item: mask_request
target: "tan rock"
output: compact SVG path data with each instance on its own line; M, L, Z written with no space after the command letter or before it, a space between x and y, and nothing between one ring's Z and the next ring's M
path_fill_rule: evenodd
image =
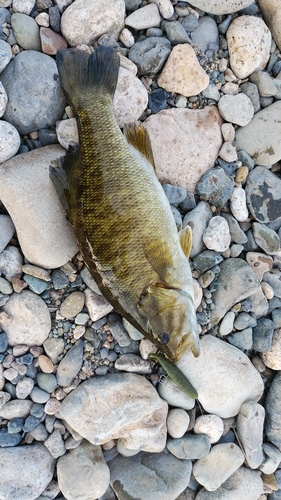
M130 71L122 67L120 67L116 91L113 102L113 110L119 127L123 128L125 124L132 123L138 119L146 108L148 101L148 97L147 90L138 78Z
M262 12L262 13L275 41L281 51L281 21L280 0L258 0L258 3Z
M58 50L62 50L67 48L67 43L65 39L57 33L55 32L51 29L47 27L41 27L40 30L40 37L42 49L42 52L46 54L52 55L56 55L56 54Z
M265 365L269 368L273 370L281 370L281 328L277 329L275 329L273 334L271 347L270 348L267 352L260 353L261 358Z
M264 69L268 60L270 55L271 39L271 34L265 23L259 18L255 16L250 16L244 15L236 18L231 24L227 32L227 37L231 69L237 77L243 79L247 77L255 71Z
M202 68L199 63L194 50L191 45L185 44L179 44L174 47L158 80L158 85L168 91L175 92L187 97L198 95L202 91L208 87L209 83L209 77L205 71Z
M264 254L266 253L254 252L247 252L246 257L246 259L249 265L253 270L257 276L260 282L261 281L262 281L264 273L271 270L271 269L273 265L273 260L271 256Z
M156 174L160 181L164 183L170 183L175 185L184 187L189 191L195 192L195 187L203 174L210 168L214 166L218 153L222 144L221 128L222 120L216 108L208 106L201 110L175 109L165 110L151 116L144 122L150 136L156 167Z

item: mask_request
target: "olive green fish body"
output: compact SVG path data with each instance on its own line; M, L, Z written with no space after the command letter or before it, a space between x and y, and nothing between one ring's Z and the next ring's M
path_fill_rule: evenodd
M74 228L81 252L90 271L104 295L119 313L125 317L172 359L176 359L190 346L197 355L199 350L197 325L193 302L193 289L192 278L187 258L181 246L179 236L168 201L148 159L152 155L146 131L142 125L130 126L126 133L127 138L121 133L112 111L112 101L117 80L119 64L119 56L110 49L101 47L90 57L73 50L60 52L58 58L59 71L63 86L77 118L80 141L80 152L68 153L63 166L63 172L53 174L58 192L64 199L69 218ZM63 175L62 186L58 187L58 175ZM140 151L133 146L140 144ZM166 336L163 343L163 332Z

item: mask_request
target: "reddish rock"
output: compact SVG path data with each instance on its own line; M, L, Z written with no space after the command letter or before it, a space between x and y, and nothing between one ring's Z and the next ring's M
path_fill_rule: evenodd
M67 48L67 43L65 39L61 36L53 31L52 29L45 27L41 27L40 30L40 35L42 50L43 53L50 55L56 55L56 54L58 50L62 50Z

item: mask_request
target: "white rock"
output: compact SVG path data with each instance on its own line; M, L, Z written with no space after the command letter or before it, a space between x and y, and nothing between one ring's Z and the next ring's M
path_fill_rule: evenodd
M247 220L249 215L249 214L246 203L246 197L245 190L241 187L235 187L231 196L230 201L230 208L233 215L235 217L237 221L242 222Z
M100 498L108 488L110 476L109 469L103 457L102 451L100 446L95 446L85 440L84 439L78 448L70 450L64 455L59 457L57 465L57 469L58 483L61 491L68 500L76 500L79 498L90 498L89 493L90 490L92 498Z
M12 4L12 0L0 0L0 7L7 7Z
M125 329L131 338L131 339L136 340L140 340L144 339L144 336L130 323L124 318L122 318L122 322ZM144 356L145 352L147 352L146 347L143 352L141 349L141 342L140 344L140 353L143 358L146 359Z
M218 103L218 108L221 115L226 121L237 124L241 126L246 126L252 120L254 113L254 108L251 101L244 93L240 93L236 95L225 95L221 97Z
M273 370L281 370L281 329L279 328L280 329L275 329L273 334L271 347L268 351L261 353L260 354L262 360L267 367L272 369Z
M101 295L96 293L88 288L84 291L85 297L85 303L90 317L92 321L96 321L107 315L113 308L106 299L106 298Z
M33 444L31 445L24 445L15 447L1 448L0 451L1 473L0 492L1 499L6 500L12 499L15 500L33 500L39 497L48 485L53 477L55 461L43 444ZM20 473L15 473L15 471L20 471Z
M86 265L85 264L83 268L81 271L81 276L83 280L89 288L97 294L99 295L103 295L102 294L97 285L94 279L91 275Z
M0 254L1 254L13 236L15 231L15 227L9 215L0 214ZM0 261L1 263L1 259L0 257Z
M259 6L265 19L266 23L270 30L272 34L274 40L281 50L281 16L280 5L279 0L259 0Z
M156 173L161 183L169 183L179 186L184 187L189 191L195 192L195 188L201 177L209 168L213 167L222 143L221 131L220 129L222 122L221 118L217 110L214 106L208 106L201 110L175 109L163 110L154 115L148 117L144 123L148 131L150 137L156 168ZM204 148L201 147L204 142Z
M136 64L131 61L131 60L124 56L120 53L118 53L120 60L120 66L125 69L131 72L136 76L138 71L137 68ZM120 77L120 74L119 75Z
M262 448L263 438L263 430L265 415L265 410L263 406L253 401L247 401L242 405L238 415L236 424L237 432L239 438L246 456L247 462L252 469L259 467L263 460L263 452Z
M79 144L79 141L77 123L76 118L70 118L57 122L56 127L56 131L59 143L67 150L71 144L73 147L75 144Z
M270 443L263 443L263 450L265 457L262 463L259 468L264 474L271 474L275 472L281 460L281 452L274 446Z
M8 64L12 57L12 52L10 44L4 41L5 40L0 40L0 73L3 71ZM0 2L0 8L1 6L1 0Z
M268 300L272 299L274 296L274 291L273 287L269 284L265 282L261 282L261 287L263 292L265 296Z
M20 294L14 293L11 295L8 301L2 308L3 309L0 315L0 325L7 334L10 347L13 346L24 343L25 345L32 346L36 345L39 346L43 344L49 333L51 326L51 320L48 308L42 298L33 292L24 290Z
M150 3L155 3L158 7L160 13L163 17L164 19L168 19L173 16L174 10L173 6L170 0L150 0Z
M120 66L116 91L113 102L113 110L119 127L123 128L125 124L128 124L136 121L147 107L148 99L147 91L139 79L130 71Z
M237 154L236 149L232 144L228 142L224 142L218 154L224 160L228 162L232 162L237 160Z
M35 20L39 26L48 27L49 27L50 23L49 18L49 14L48 14L45 12L40 12L35 18Z
M2 117L5 111L8 100L7 94L1 81L0 83L0 117Z
M1 408L0 409L0 416L4 419L10 420L14 418L27 418L30 412L31 407L33 406L33 402L29 400L23 400L15 399L11 401L9 401Z
M148 359L148 355L152 352L157 352L158 349L156 347L149 339L145 338L142 335L142 339L141 339L139 348L141 356L144 360Z
M188 2L193 6L202 10L205 12L218 15L219 14L227 14L238 11L249 6L252 2L252 0L195 0Z
M11 246L7 246L4 251L0 255L0 269L7 280L11 280L12 277L20 278L22 271L22 263L23 259L18 247Z
M176 385L169 377L164 377L166 378L161 379L159 383L157 388L160 396L171 406L177 407L186 410L192 409L195 404L195 400L190 398L182 391Z
M14 126L7 122L1 119L0 124L0 164L11 158L16 154L19 148L20 144L20 136L18 132Z
M32 378L28 377L24 377L23 379L19 380L19 381L16 386L16 395L18 399L25 399L28 397L32 390L34 385L34 381Z
M223 421L219 416L212 414L207 415L203 415L198 417L195 421L193 430L195 434L206 434L209 438L211 444L215 443L219 440L222 435L224 430L224 426Z
M235 135L235 130L232 124L230 123L223 123L221 127L221 129L224 141L232 143L234 141Z
M219 101L220 97L220 93L218 89L214 83L210 83L206 89L202 91L203 96L209 99L212 99L216 101Z
M217 338L207 334L200 341L201 352L199 357L195 358L190 352L183 355L178 364L178 366L184 373L198 392L198 400L207 412L216 414L222 418L226 418L237 415L241 406L245 401L250 400L256 401L260 399L264 389L264 386L260 375L243 352L235 347Z
M176 438L180 438L187 432L189 424L190 418L188 414L185 410L178 408L174 408L176 409L171 409L168 414L167 421L167 430L171 437Z
M13 0L13 11L16 13L20 13L24 14L29 15L33 8L35 4L35 0Z
M231 241L231 237L228 224L224 218L220 216L216 216L211 218L209 222L208 226L203 235L203 241L207 248L211 250L214 250L218 252L223 252L227 250L229 246Z
M152 27L157 27L160 23L161 19L159 13L158 6L154 4L147 5L134 11L134 12L125 18L125 24L137 30L146 29Z
M95 0L95 3L90 0L75 0L63 13L61 19L61 30L63 35L71 46L75 47L82 44L92 45L94 41L102 35L108 33L117 38L124 26L125 4L124 0Z
M133 35L129 29L125 28L120 32L119 39L127 48L131 48L135 42L134 36Z
M29 262L44 268L56 268L62 266L72 258L77 251L77 247L73 237L73 231L66 219L65 212L56 194L53 184L49 177L49 167L51 163L66 153L59 145L53 145L40 148L24 154L19 155L0 166L0 198L8 211L15 226L22 251Z
M231 69L237 77L242 79L246 78L255 71L264 69L268 60L270 55L271 39L271 34L265 23L258 16L252 16L244 15L236 18L231 24L227 31L226 37L227 37Z
M233 327L235 318L235 313L232 311L228 311L230 312L227 312L223 319L222 319L219 330L220 335L223 336L227 335L232 332Z
M197 310L201 303L203 295L203 291L202 288L196 279L193 278L194 297L194 304L195 310Z

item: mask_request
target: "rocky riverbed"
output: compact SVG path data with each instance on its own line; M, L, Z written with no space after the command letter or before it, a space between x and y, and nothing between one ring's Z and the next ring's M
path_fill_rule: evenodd
M281 500L281 253L280 249L281 229L281 8L279 0L194 0L190 1L161 0L0 0L0 465L0 499L5 500L129 500ZM149 131L156 165L156 172L170 203L178 229L189 224L194 232L190 263L194 279L195 300L201 337L201 356L197 359L187 352L178 364L200 394L195 402L179 390L157 364L147 359L154 346L111 308L90 275L77 248L71 228L49 178L49 165L65 154L65 148L79 142L76 121L61 88L55 58L57 50L75 46L89 53L102 44L115 48L122 61L113 108L120 127L140 119Z

